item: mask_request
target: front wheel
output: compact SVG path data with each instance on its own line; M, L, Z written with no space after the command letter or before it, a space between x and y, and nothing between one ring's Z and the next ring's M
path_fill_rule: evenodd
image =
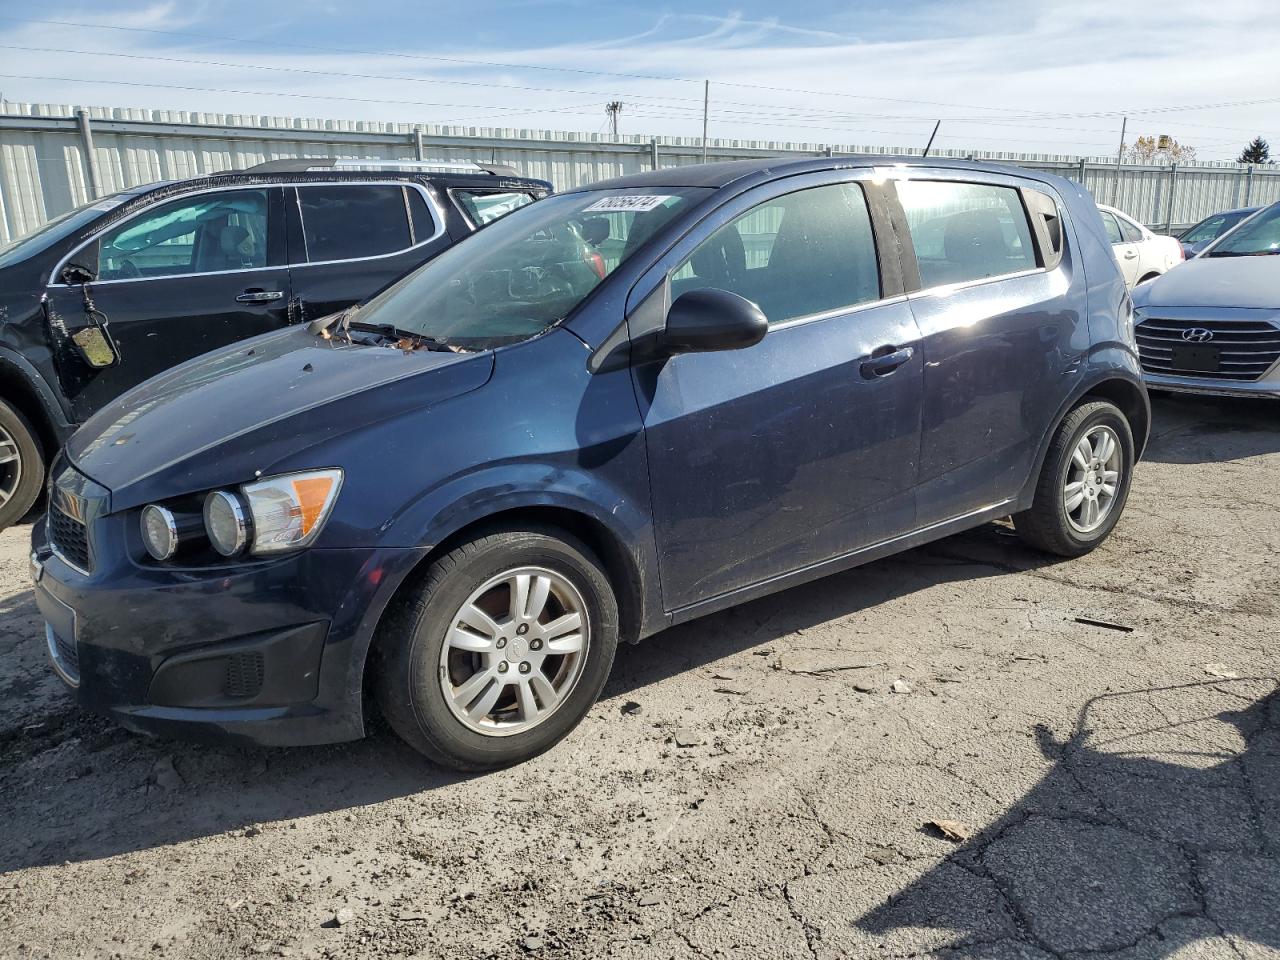
M481 770L524 761L552 747L575 727L598 697L612 666L618 632L617 606L608 577L587 546L560 531L532 530L497 532L464 544L432 563L415 594L388 619L379 636L374 677L377 699L384 716L400 736L431 759L456 769Z
M1131 429L1121 410L1107 401L1087 402L1071 412L1059 426L1044 461L1031 508L1013 517L1015 528L1025 542L1047 552L1068 557L1084 555L1105 540L1118 521L1128 496L1135 456Z
M30 509L40 494L45 477L45 462L40 444L28 421L10 405L0 399L0 531L20 520Z

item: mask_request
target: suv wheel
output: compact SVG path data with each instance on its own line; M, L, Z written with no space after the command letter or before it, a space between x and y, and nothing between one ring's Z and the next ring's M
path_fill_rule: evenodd
M514 764L544 752L568 734L597 699L611 668L618 635L617 604L603 567L584 544L560 532L532 530L496 533L468 542L434 562L408 602L389 617L378 639L374 679L378 704L390 724L403 739L436 762L462 770L478 770Z
M1058 428L1043 464L1032 507L1013 517L1017 532L1030 546L1062 556L1075 557L1091 551L1105 539L1117 523L1127 499L1135 457L1131 429L1122 412L1110 402L1089 402L1073 410Z
M21 519L30 509L39 495L44 481L45 467L41 447L32 429L24 417L10 405L0 399L0 531Z

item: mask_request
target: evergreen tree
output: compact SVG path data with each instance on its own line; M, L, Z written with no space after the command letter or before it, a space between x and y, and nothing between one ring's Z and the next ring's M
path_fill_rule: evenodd
M1267 164L1271 162L1268 142L1262 136L1256 136L1247 146L1238 158L1238 162L1245 164Z

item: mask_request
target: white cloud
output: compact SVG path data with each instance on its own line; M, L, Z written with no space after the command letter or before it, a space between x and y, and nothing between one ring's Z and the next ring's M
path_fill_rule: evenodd
M269 44L232 45L150 33L0 22L0 44L233 63L238 67L3 49L1 73L266 92L272 95L0 78L7 99L285 115L597 130L606 100L623 99L622 130L634 133L696 135L701 132L701 84L527 69L548 66L656 76L708 77L712 82L711 132L715 136L846 144L923 145L935 117L944 117L941 146L1100 155L1115 149L1119 117L1069 116L1268 97L1280 31L1269 0L1219 0L1210 7L1192 0L1081 1L1067 5L978 0L878 15L850 14L819 25L739 16L661 15L649 29L607 41L572 41L531 49L477 47L465 52L404 45L390 33L383 44L396 56L334 53ZM1134 115L1131 133L1170 133L1197 146L1203 158L1231 158L1254 133L1279 135L1280 104ZM110 15L62 12L57 19L164 30L216 33L200 4L157 3ZM435 55L522 65L526 69L476 66L413 57ZM818 96L794 90L822 90L843 95ZM504 84L557 90L515 90ZM278 25L269 36L288 37Z

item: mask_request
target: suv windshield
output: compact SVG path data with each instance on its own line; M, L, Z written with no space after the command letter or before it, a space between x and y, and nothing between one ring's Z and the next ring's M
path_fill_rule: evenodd
M1206 257L1251 256L1271 255L1280 253L1280 202L1255 215L1232 231L1226 234L1202 255Z
M634 188L626 190L604 190L555 195L504 215L390 287L359 310L358 323L390 327L463 348L484 349L531 338L561 321L587 297L602 281L662 227L712 192L709 188Z
M76 231L101 215L122 203L133 194L121 191L73 209L52 219L41 226L9 243L0 245L0 268L9 266L45 249L52 244Z

